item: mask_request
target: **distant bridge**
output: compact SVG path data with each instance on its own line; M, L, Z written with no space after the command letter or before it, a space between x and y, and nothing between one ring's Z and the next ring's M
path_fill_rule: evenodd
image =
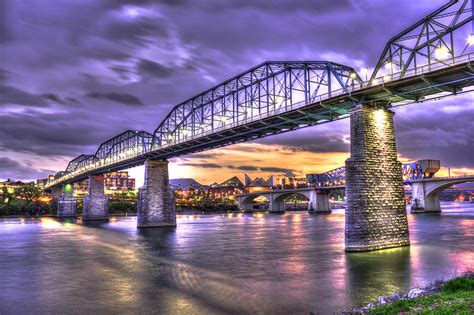
M308 201L308 211L321 212L325 213L330 211L328 194L331 189L345 189L346 167L341 167L321 174L308 174L307 179L310 187L299 188L291 189L260 191L242 194L236 197L241 210L248 210L252 209L252 201L259 196L265 197L269 202L269 211L274 212L282 212L285 208L285 199L292 195L300 195L305 197ZM411 212L415 213L426 212L441 212L439 197L439 193L453 185L468 182L474 182L474 175L470 175L454 177L434 177L435 173L440 169L440 163L436 160L421 160L419 161L403 164L402 170L404 183L409 184L412 188L412 197Z
M416 162L404 163L402 166L403 181L408 184L410 181L428 178L432 178L439 169L440 167L439 161L435 160L421 160ZM317 188L338 188L345 187L346 175L346 166L344 166L319 174L310 174L306 175L308 183Z
M465 175L467 176L447 177L437 177L426 179L416 179L411 181L410 184L412 188L412 197L411 212L440 212L441 208L440 204L439 193L453 185L468 182L474 182L474 175Z
M255 198L261 196L265 197L268 201L268 210L271 212L285 212L285 199L295 194L304 196L308 201L308 211L312 211L320 213L327 213L331 211L329 204L329 194L327 189L317 190L311 186L306 188L284 189L280 189L250 193L247 193L236 196L236 198L240 210L253 210L253 205L252 203Z

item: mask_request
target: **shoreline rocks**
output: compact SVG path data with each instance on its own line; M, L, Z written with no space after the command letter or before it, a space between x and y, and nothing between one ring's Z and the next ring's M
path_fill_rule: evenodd
M425 287L421 288L411 288L408 292L404 293L394 292L390 297L384 296L379 296L375 304L373 303L369 303L365 306L354 309L350 311L343 311L342 314L349 315L362 314L366 314L372 309L376 307L392 303L398 300L403 299L412 299L433 294L433 293L440 292L440 289L443 284L449 280L444 281L437 281Z

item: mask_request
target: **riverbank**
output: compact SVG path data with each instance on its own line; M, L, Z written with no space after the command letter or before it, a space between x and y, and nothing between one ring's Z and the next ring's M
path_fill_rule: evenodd
M437 281L424 288L414 288L404 294L397 293L393 293L391 297L379 296L376 302L370 303L366 306L342 313L345 314L435 314L474 314L474 272L467 272L461 276L447 281Z

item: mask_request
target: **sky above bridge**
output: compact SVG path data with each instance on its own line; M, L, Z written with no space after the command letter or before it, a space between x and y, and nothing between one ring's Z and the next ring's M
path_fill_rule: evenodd
M100 143L127 129L153 131L174 105L238 73L266 60L326 60L342 63L358 69L365 67L373 68L386 42L403 29L442 5L444 1L425 0L421 1L401 0L374 1L240 0L231 1L207 0L169 0L157 1L87 0L21 1L5 0L0 3L0 179L38 179L65 168L69 160L82 153L93 154ZM308 128L256 141L174 159L170 168L171 177L192 177L204 183L219 181L245 172L257 175L283 174L301 176L310 172L322 172L342 165L349 154L349 120ZM395 121L400 159L404 161L426 158L439 159L455 173L474 172L474 110L473 95L467 94L429 103L416 104L396 109ZM141 168L131 171L140 184Z

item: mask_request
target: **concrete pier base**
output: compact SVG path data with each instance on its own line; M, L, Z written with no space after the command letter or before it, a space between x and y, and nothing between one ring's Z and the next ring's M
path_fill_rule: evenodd
M168 165L168 160L147 160L145 163L145 179L143 187L139 189L138 198L137 221L137 227L171 227L176 226L176 216L174 192L169 186Z
M72 217L77 217L77 202L74 196L74 192L71 184L68 184L58 189L53 188L53 198L57 197L58 208L57 209L57 218ZM59 191L62 193L58 196Z
M308 204L308 212L311 213L331 213L331 210L329 202L329 193L327 192L317 191L315 190L310 192L310 196Z
M350 121L351 127L351 156L346 162L346 197L348 205L345 218L345 248L347 252L360 251L367 251L409 245L409 235L404 195L401 163L397 161L397 154L393 118L394 113L385 109L378 109L366 106L361 106L351 113Z
M98 176L90 175L88 183L88 195L83 198L83 204L82 221L101 220L109 220L108 200L108 196L104 194L104 176Z
M268 212L270 213L279 214L284 214L285 212L285 201L281 197L279 201L277 197L276 199L275 197L275 201L272 195L269 200L268 208Z
M412 192L412 200L410 208L410 213L437 213L441 212L441 208L439 196L439 192L435 191L427 193L427 186L426 188L427 183L421 181L419 182L415 182L411 184Z

